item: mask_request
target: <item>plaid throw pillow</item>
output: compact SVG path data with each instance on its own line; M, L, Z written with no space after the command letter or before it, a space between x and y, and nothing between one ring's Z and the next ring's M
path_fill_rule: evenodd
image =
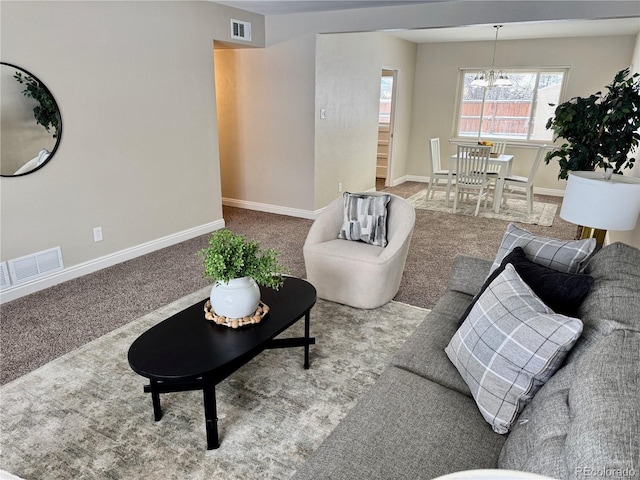
M343 193L344 205L344 216L342 228L338 235L338 238L349 240L361 241L369 244L386 247L387 243L387 205L391 198L389 194L379 195L354 194L347 192Z
M511 264L507 264L504 271L488 286L450 342L444 350L469 387L482 415L498 434L507 434L517 416L539 389L560 367L566 355L582 333L582 322L578 319L554 313L540 300L519 276Z
M566 273L578 273L595 249L596 239L573 240L569 241L535 235L510 223L504 236L491 269L491 272L500 266L503 259L516 247L522 247L528 259L538 264Z

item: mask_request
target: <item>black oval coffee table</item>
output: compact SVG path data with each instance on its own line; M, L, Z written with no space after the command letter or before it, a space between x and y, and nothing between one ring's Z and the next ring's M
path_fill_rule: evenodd
M205 320L204 309L205 299L172 316L151 328L135 340L129 349L128 358L131 368L142 376L150 379L150 384L144 387L144 392L151 393L155 421L161 420L160 394L183 391L203 390L207 444L207 449L219 448L215 386L266 349L279 348L304 347L304 368L309 369L309 346L315 343L315 338L310 337L310 311L316 301L316 290L309 282L298 278L286 277L284 284L278 291L268 288L261 287L261 299L271 310L260 323L234 329ZM278 339L274 338L305 316L305 337Z

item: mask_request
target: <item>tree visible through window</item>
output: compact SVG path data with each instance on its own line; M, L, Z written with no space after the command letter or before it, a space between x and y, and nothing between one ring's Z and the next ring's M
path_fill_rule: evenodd
M552 70L516 71L508 74L512 87L495 87L491 88L475 87L470 85L477 74L477 70L463 69L461 73L462 77L458 117L457 137L495 138L548 141L552 141L552 132L545 128L548 118L553 117L554 107L548 104L558 104L566 72L565 69Z

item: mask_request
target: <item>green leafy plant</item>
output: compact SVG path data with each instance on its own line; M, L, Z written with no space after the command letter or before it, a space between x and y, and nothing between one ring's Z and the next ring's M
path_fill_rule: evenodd
M261 249L256 241L248 240L244 237L233 233L227 229L222 229L211 234L208 246L197 253L204 257L204 277L219 282L226 283L233 279L247 276L252 278L260 285L277 289L282 285L284 280L282 274L288 273L288 269L278 262L279 253L272 249Z
M636 158L628 157L638 146L640 137L640 74L631 75L628 68L617 73L612 83L606 86L607 93L598 92L585 98L575 97L557 106L554 116L547 121L546 128L554 131L554 141L560 138L567 140L560 147L547 153L545 160L547 164L555 158L559 160L560 170L558 178L567 178L569 171L579 170L592 171L596 168L613 168L614 173L620 173L623 168L632 168Z
M37 80L26 74L23 76L21 72L16 72L13 77L21 84L27 87L21 92L27 97L35 100L39 103L32 109L37 123L41 125L49 132L53 131L53 138L57 138L59 123L59 118L58 109L54 99L48 89Z

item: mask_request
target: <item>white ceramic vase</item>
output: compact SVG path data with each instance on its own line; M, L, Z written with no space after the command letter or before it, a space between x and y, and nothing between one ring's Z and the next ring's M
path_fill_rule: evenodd
M216 282L212 288L210 296L210 301L213 309L217 315L223 316L229 318L241 318L252 315L256 310L260 301L260 290L256 282L250 277L243 277L230 280L228 283Z

